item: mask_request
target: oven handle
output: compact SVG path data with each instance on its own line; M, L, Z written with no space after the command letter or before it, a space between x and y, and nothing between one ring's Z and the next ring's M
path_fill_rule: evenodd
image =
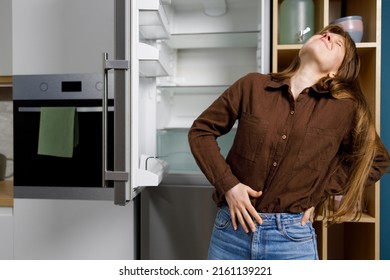
M79 112L85 113L94 112L102 112L102 107L76 107L76 111ZM18 112L39 112L41 111L41 107L19 107L18 110ZM107 111L112 112L114 111L114 106L109 106L107 109Z

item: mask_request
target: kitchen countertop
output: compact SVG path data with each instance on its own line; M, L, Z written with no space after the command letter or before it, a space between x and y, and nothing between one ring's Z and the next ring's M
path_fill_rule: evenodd
M0 207L13 207L13 196L14 198L13 191L13 180L7 180L3 181L0 181Z

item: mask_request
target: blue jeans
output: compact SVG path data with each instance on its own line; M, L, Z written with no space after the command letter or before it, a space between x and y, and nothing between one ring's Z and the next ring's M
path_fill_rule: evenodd
M261 225L257 224L255 233L245 233L241 226L235 231L232 225L229 207L225 206L218 211L215 221L214 227L211 238L208 254L208 259L217 260L223 259L236 260L240 259L247 260L284 260L288 259L301 260L310 260L318 259L317 244L315 231L310 221L304 226L301 225L301 220L303 213L298 214L286 213L259 213L263 221Z

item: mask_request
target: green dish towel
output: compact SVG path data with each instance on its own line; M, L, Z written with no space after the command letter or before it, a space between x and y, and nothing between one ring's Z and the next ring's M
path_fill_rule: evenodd
M78 143L78 122L76 108L74 107L42 107L40 114L39 140L38 143L38 154L59 157L72 158L74 147L76 147Z

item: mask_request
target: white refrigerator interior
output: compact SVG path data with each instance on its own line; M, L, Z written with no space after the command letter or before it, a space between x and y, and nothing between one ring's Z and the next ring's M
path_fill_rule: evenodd
M205 259L217 209L211 197L213 189L201 173L195 162L189 148L187 138L188 131L194 119L216 99L225 89L239 78L251 72L261 72L266 73L270 71L270 1L248 0L206 1L194 0L161 1L157 14L161 28L151 28L155 22L140 26L140 41L160 49L160 64L165 73L160 73L156 79L147 75L141 81L157 82L156 101L157 105L156 136L157 156L168 164L167 172L159 188L148 188L141 193L141 258L146 259ZM223 155L227 155L235 134L234 128L230 133L217 139Z
M198 168L190 152L187 140L188 131L194 119L233 82L250 72L261 72L266 73L270 71L270 0L41 0L13 0L13 71L15 75L45 74L102 73L102 52L108 52L112 58L130 61L130 68L125 73L125 93L124 104L126 117L125 148L125 171L129 176L125 189L126 206L118 206L107 200L91 200L15 198L14 207L14 257L18 259L201 259L207 258L207 249L216 209L211 197L213 190ZM114 17L115 8L117 4L124 5L126 14L123 24L124 55L118 58L118 49L114 42L118 42ZM234 127L230 133L218 139L222 154L227 155L235 133Z
M141 52L144 47L156 47L159 51L159 58L156 62L162 70L158 74L145 71L140 80L140 84L156 84L157 90L151 90L144 94L144 98L156 91L155 101L157 105L156 117L146 118L156 120L156 145L150 145L157 148L157 156L168 163L168 174L200 174L191 154L187 142L187 133L194 119L216 99L225 89L239 78L251 72L269 73L270 69L270 1L266 0L231 0L215 1L187 0L153 1L141 1L140 27L139 36ZM223 154L226 155L232 142L234 134L234 130L229 134L218 139ZM152 21L151 12L148 7L152 3L157 3L156 16ZM140 61L140 68L147 69L145 61Z

